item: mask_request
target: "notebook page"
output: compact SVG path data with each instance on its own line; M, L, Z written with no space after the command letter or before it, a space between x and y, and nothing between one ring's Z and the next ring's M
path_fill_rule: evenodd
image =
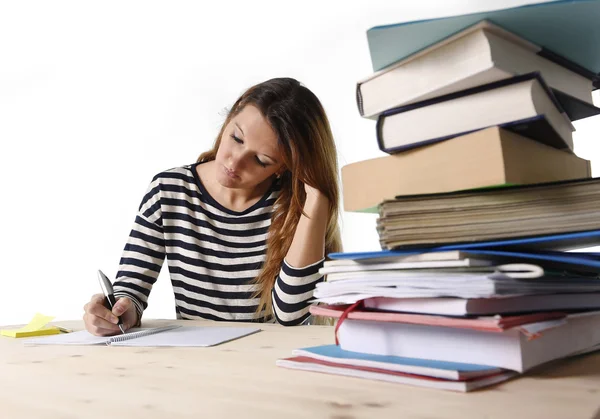
M113 344L112 341L117 338L134 338L140 334L153 333L157 333L164 329L165 330L176 326L170 326L172 327L158 328L134 328L129 330L124 334L103 337L93 335L86 330L70 333L24 340L24 345L88 345Z
M79 331L65 334L54 335L46 337L41 337L23 340L25 345L92 345L107 344L111 337L102 337L93 335L86 330Z
M260 331L260 328L237 327L201 327L185 326L155 334L141 337L135 339L118 342L113 342L111 346L130 346L153 347L206 347L216 345L255 333Z

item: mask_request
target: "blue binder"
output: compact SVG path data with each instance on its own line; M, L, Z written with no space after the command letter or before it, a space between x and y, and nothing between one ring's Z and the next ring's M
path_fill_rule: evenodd
M557 251L552 249L580 248L600 245L600 230L588 231L523 238L440 246L436 247L389 250L366 252L332 253L327 256L331 259L349 259L356 260L378 258L454 250L464 251L469 254L487 256L492 256L522 260L537 261L542 267L547 262L556 266L560 265L564 267L569 265L575 270L583 271L600 272L600 253L574 252Z
M531 42L540 48L538 54L595 81L595 87L600 88L600 20L600 0L559 0L492 11L373 27L367 31L368 42L373 69L377 71L387 66L486 19Z

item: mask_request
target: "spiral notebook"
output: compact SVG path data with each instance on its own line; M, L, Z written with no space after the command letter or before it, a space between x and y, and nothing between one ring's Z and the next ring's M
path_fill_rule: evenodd
M85 330L72 333L25 340L24 345L100 345L142 347L204 347L213 346L259 332L260 328L238 327L208 327L166 326L157 328L133 329L125 334L107 337L95 336Z

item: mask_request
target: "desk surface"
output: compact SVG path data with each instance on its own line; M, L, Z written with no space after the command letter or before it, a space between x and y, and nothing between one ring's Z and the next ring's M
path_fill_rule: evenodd
M96 346L24 346L19 339L0 338L0 418L17 418L133 418L137 419L168 418L318 418L341 419L376 418L557 418L565 419L592 418L600 414L600 354L589 355L547 366L525 376L486 390L463 394L360 379L284 369L275 366L275 360L289 355L294 348L333 343L333 329L326 326L305 326L288 328L266 323L260 333L211 348L147 348ZM220 326L241 324L185 321L185 325ZM162 320L148 320L143 326L150 327L179 322ZM65 322L57 324L78 329L82 328L82 322Z

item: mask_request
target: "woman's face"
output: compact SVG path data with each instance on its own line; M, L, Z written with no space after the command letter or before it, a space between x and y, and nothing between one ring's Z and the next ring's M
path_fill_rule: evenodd
M258 109L251 105L247 105L230 122L226 127L221 138L220 145L215 158L217 180L222 186L239 189L251 189L264 182L282 169L283 164L276 134Z

